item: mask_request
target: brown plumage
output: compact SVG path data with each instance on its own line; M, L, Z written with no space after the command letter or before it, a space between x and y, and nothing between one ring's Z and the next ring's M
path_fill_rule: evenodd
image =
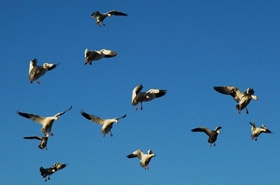
M228 95L231 95L238 104L236 106L239 114L245 107L247 115L249 112L247 108L247 105L250 103L251 99L258 100L258 98L255 94L254 96L254 90L251 88L247 88L245 92L243 94L237 87L233 86L214 86L214 88L217 92Z
M222 127L219 126L217 127L213 130L211 130L205 127L201 127L195 128L190 131L195 132L203 132L209 136L208 141L210 144L211 147L213 143L214 146L216 146L215 142L216 142L218 135L219 134L221 133L220 130Z

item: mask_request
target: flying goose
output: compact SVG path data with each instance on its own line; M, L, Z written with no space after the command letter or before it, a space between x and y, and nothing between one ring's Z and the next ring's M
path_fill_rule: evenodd
M109 16L109 17L113 15L120 16L127 16L127 14L119 11L113 10L110 11L105 13L100 13L99 11L93 12L91 16L96 19L96 24L100 26L102 25L100 24L101 22L104 27L106 25L103 22L105 18Z
M138 108L138 107L139 102L141 106L140 109L143 110L142 103L143 102L145 102L150 101L156 98L158 98L164 96L167 92L167 90L155 89L151 89L146 92L141 92L142 88L143 90L143 86L144 85L140 84L133 89L132 94L132 99L131 101L132 105L136 106L136 111Z
M218 134L222 133L220 131L220 129L223 127L219 126L217 127L213 130L211 130L205 127L201 127L195 128L190 131L195 132L203 132L207 134L209 136L208 141L210 144L211 147L213 143L215 147L216 146L215 142L216 142L218 135Z
M59 116L63 115L63 114L72 109L72 105L70 108L62 112L60 112L54 115L55 116L45 117L33 114L25 113L17 111L17 112L19 115L24 117L41 124L42 125L41 132L45 134L46 137L47 135L48 134L53 135L52 131L51 133L52 126L54 122L54 121L59 119Z
M238 104L236 106L238 113L240 113L242 109L246 108L246 114L248 114L249 113L247 107L248 104L250 103L251 99L258 100L258 98L255 94L254 96L254 90L251 88L247 88L245 92L243 94L237 87L231 86L214 86L214 88L217 92L228 95L231 95Z
M47 144L49 136L47 133L47 135L42 137L36 136L27 136L23 138L26 139L36 139L41 141L38 147L43 150L44 150L45 147L47 151Z
M270 133L272 132L268 129L267 128L266 126L262 124L261 127L258 127L254 124L256 123L250 122L249 122L252 126L251 130L252 134L251 133L252 140L258 141L257 140L258 136L262 133Z
M43 76L46 72L51 70L55 68L58 64L45 63L41 66L38 66L37 64L37 60L36 58L32 60L31 59L29 66L29 80L31 84L32 82L37 80L37 83L40 84L39 78Z
M66 167L67 165L68 164L56 163L51 167L49 168L44 168L41 166L39 170L40 170L41 174L41 175L44 179L45 181L50 180L50 175L51 175L59 170L60 170Z
M138 158L140 161L140 166L142 166L145 170L149 169L149 165L148 167L150 161L151 161L152 158L156 156L152 151L153 150L148 150L147 154L144 153L139 149L135 151L128 155L127 154L127 158L133 158L138 157Z
M125 118L126 116L126 114L121 117L114 118L110 119L104 119L100 117L95 116L87 113L83 111L80 111L81 115L87 119L98 124L102 125L102 127L101 131L103 135L104 138L105 136L108 132L110 132L110 136L114 136L113 135L111 131L112 127L113 127L113 123L118 123L119 119Z
M92 62L95 61L99 60L103 58L110 58L115 56L118 54L114 51L106 49L102 49L99 51L95 50L91 50L91 51L87 48L86 48L84 53L85 61L85 65L88 64L92 65Z

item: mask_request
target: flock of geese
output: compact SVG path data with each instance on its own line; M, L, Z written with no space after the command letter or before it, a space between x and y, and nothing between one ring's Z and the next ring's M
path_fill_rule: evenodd
M52 116L47 116L47 117L31 113L17 111L17 114L32 121L39 123L42 126L40 131L44 136L39 136L35 135L22 137L25 139L32 140L39 140L40 142L38 147L42 150L47 150L47 145L49 137L55 135L52 131L53 123L58 120L60 116L61 116L72 109L72 105L69 108ZM160 89L151 89L145 92L140 90L142 90L144 85L140 84L133 89L131 102L133 106L135 106L138 110L138 103L142 107L139 109L143 110L142 103L150 101L165 95L167 91ZM40 85L40 78L45 75L49 71L54 69L60 64L44 63L43 65L39 65L37 59L35 58L30 61L29 68L29 75L28 75L30 83L36 82ZM119 122L119 120L125 118L126 114L122 116L108 119L102 118L98 116L87 113L82 110L80 112L83 117L93 122L102 126L101 131L104 138L106 134L110 133L110 136L113 136L112 132L113 124ZM109 58L117 56L117 52L108 49L94 50L89 50L87 47L84 52L84 64L87 65L87 64L92 65L92 62L100 60L104 58ZM146 154L139 149L127 155L127 158L138 158L140 161L140 165L145 169L149 169L149 162L155 155L150 149ZM101 13L98 11L92 13L92 18L96 19L96 24L100 26L105 26L104 19L113 15L116 16L128 16L124 13L116 10L112 10L105 13ZM52 167L46 168L41 166L39 169L41 175L44 179L46 181L50 180L50 176L60 170L66 167L68 164L60 163L54 163Z
M69 107L69 108L52 116L45 117L35 114L17 111L17 114L25 118L29 119L42 125L41 131L43 136L27 136L23 139L35 139L40 141L39 148L43 150L48 148L47 147L48 138L54 135L52 128L54 121L58 120L60 116L71 110L72 106ZM231 86L215 86L214 89L219 93L232 96L237 103L236 108L239 114L245 108L247 115L249 112L247 107L251 100L251 99L258 100L258 96L254 95L254 90L251 88L247 88L243 94L237 87ZM131 103L137 111L140 103L140 109L143 110L142 103L150 101L163 96L167 93L167 90L161 89L150 89L147 91L142 91L144 85L140 84L135 87L132 91ZM101 131L104 138L106 134L110 133L110 136L113 136L112 132L113 124L118 123L120 119L126 118L126 113L122 116L108 119L102 118L85 112L81 109L80 113L84 118L102 126ZM35 81L40 84L39 79L49 71L55 69L58 64L45 63L42 65L37 64L37 58L31 60L29 66L29 80L31 84ZM90 50L86 47L84 54L85 65L88 64L92 65L92 62L105 58L109 58L117 56L117 52L108 49L94 50ZM146 154L139 149L127 155L127 158L138 158L140 161L140 166L145 169L149 169L149 164L152 158L157 155L150 150L148 150ZM222 127L218 125L213 131L205 127L200 127L190 130L193 132L203 132L208 135L209 146L216 145L216 141ZM105 18L112 16L127 16L127 14L116 10L112 10L105 13L101 13L98 11L92 13L92 18L96 19L96 24L100 26L105 26L104 22ZM50 180L50 175L66 167L68 165L61 163L55 163L52 167L46 168L41 167L39 168L41 175L45 180L45 181ZM251 131L252 132L251 136L253 140L257 141L258 136L262 133L272 133L265 125L258 127L253 122L249 122L252 126Z
M250 102L252 99L257 100L258 100L258 96L254 95L254 90L251 88L247 88L245 92L243 94L237 87L233 86L214 86L214 90L222 94L228 95L232 96L237 103L236 108L238 111L238 113L242 113L241 112L245 107L246 113L247 115L249 112L247 107ZM205 127L201 127L195 128L190 131L195 132L203 132L209 136L208 141L210 144L210 146L215 145L213 146L217 145L215 143L219 134L221 133L220 129L222 128L221 126L217 126L214 130L211 130ZM252 125L251 132L251 136L253 140L257 141L258 136L262 133L271 133L271 132L265 125L261 125L261 127L258 127L252 122L249 123Z

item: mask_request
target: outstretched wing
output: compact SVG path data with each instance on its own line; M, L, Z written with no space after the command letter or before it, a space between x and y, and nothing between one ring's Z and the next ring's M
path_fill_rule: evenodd
M261 125L261 127L259 128L263 129L263 132L266 133L272 133L265 125Z
M256 127L256 126L254 122L249 122L255 129Z
M93 12L91 16L94 18L97 18L102 15L99 11L95 11L97 12Z
M101 52L104 56L105 58L109 58L113 57L117 55L117 52L110 50L106 49L102 49Z
M143 88L143 85L141 84L137 86L133 89L133 94L137 95Z
M219 130L223 127L220 126L217 126L215 129L215 131Z
M42 138L38 136L27 136L23 138L26 139L33 139L42 140Z
M29 68L29 73L30 73L32 69L36 66L37 66L37 60L35 57L34 59L30 61Z
M233 86L214 86L214 89L218 92L223 94L230 95L238 102L239 102L243 95L243 94L237 87Z
M211 132L212 131L205 127L197 127L199 128L195 128L190 131L195 132L203 132L207 134L209 137L211 133Z
M55 116L57 117L62 115L68 111L72 109L72 106L69 106L71 107L66 110L62 112L56 114Z
M57 64L45 63L44 65L46 66L48 71L52 70L52 69L56 68L57 65L59 65L59 63Z
M104 119L97 116L92 115L87 113L83 111L80 111L80 112L82 115L83 116L87 119L92 121L93 122L97 123L98 124L102 124L100 125L104 124L105 120Z
M141 150L137 150L131 153L132 154L127 155L127 158L133 158L137 157L141 160L142 159L141 155L142 151Z
M127 16L127 14L119 11L113 10L110 11L106 13L108 16L114 15L119 16Z
M51 167L56 169L57 170L55 171L60 170L66 167L67 165L68 164L56 163Z
M46 118L38 115L26 113L21 112L17 111L17 115L18 114L23 117L27 118L38 123L43 124L43 123Z
M272 133L270 130L266 128L265 131L265 133Z
M115 118L118 120L126 117L126 114L121 117Z
M137 86L133 89L132 93L132 97L131 102L133 103L134 100L136 96L140 93L143 88L143 85L141 84Z
M151 90L147 91L147 96L149 96L153 95L157 98L164 96L166 94L167 90L153 89L149 89Z

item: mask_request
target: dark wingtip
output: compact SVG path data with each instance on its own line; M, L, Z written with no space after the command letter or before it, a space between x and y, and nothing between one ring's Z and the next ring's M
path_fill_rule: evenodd
M82 116L89 120L91 120L91 118L87 113L82 110L80 112Z
M19 111L18 111L16 111L17 114L23 116L25 115L21 112Z
M136 157L132 154L130 154L126 156L128 157L126 158L132 158Z

